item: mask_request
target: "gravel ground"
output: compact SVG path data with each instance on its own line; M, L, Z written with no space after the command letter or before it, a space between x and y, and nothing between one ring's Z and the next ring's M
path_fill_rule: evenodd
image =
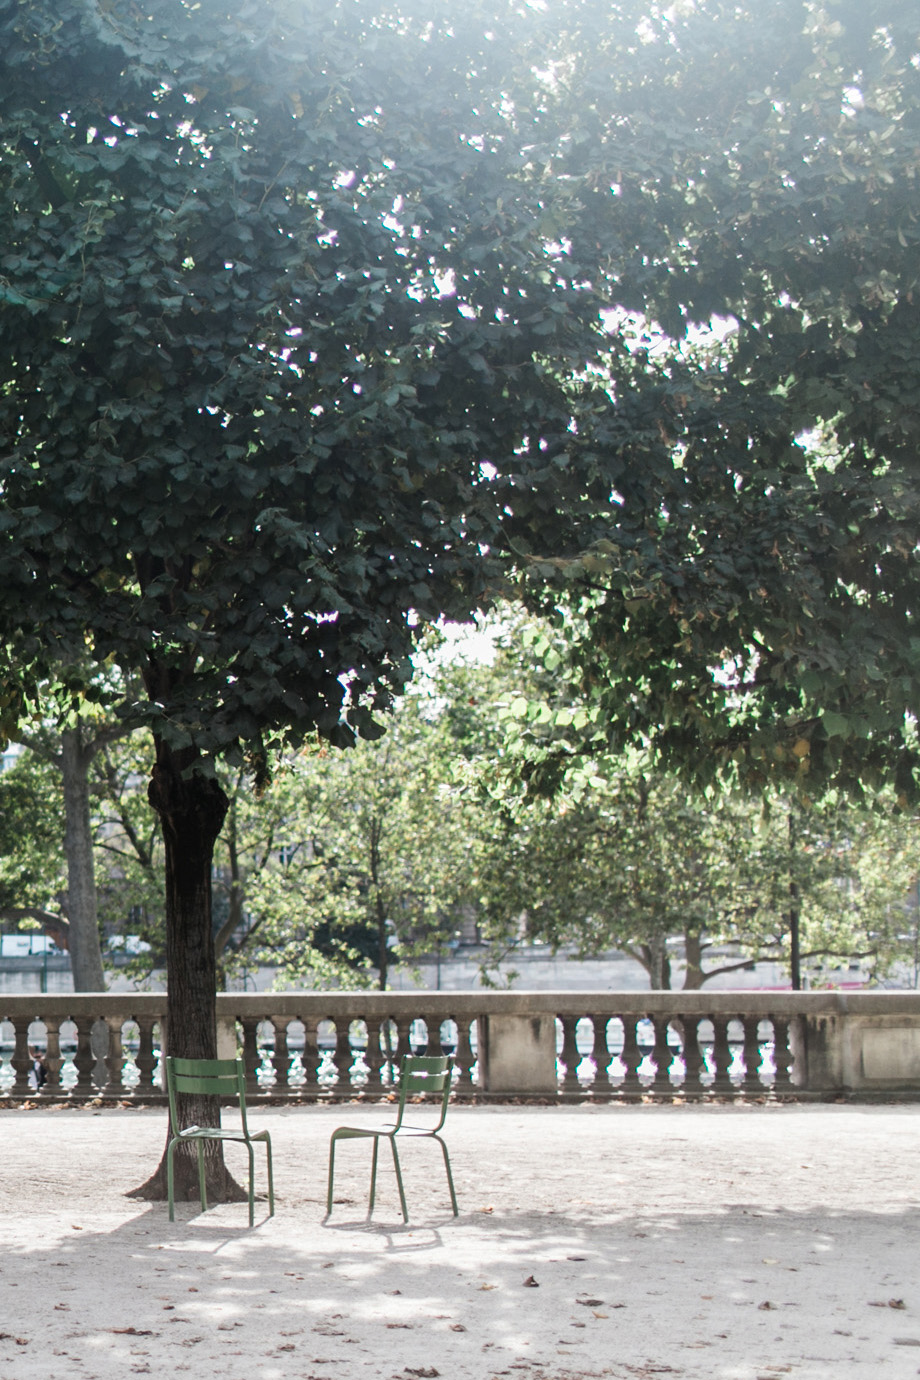
M141 1204L123 1195L149 1174L164 1146L166 1114L159 1110L5 1109L0 1115L0 1380L122 1380L135 1374L180 1373L233 1380L401 1380L438 1376L453 1380L679 1377L683 1380L876 1380L920 1376L920 1288L917 1241L920 1224L919 1105L594 1107L452 1109L446 1128L461 1212L453 1219L437 1147L408 1143L403 1156L411 1223L402 1225L391 1165L381 1158L377 1209L368 1223L369 1144L346 1142L337 1153L336 1207L324 1221L326 1163L330 1131L341 1122L379 1124L382 1113L366 1107L258 1108L251 1121L271 1131L276 1161L277 1211L271 1220L263 1201L250 1231L245 1205L221 1205L203 1217L193 1204L180 1204L172 1226L164 1204Z

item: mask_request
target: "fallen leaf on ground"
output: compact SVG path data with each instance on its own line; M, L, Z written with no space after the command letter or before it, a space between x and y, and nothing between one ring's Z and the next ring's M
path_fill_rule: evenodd
M601 1306L604 1304L604 1300L594 1298L584 1299L578 1298L580 1299L576 1299L576 1303L593 1308Z
M139 1329L133 1326L127 1326L127 1327L107 1329L112 1333L118 1335L143 1336L150 1336L159 1335L148 1329Z
M539 1287L539 1285L532 1274L523 1281L524 1287Z
M478 1287L480 1291L487 1291L495 1289L497 1286L489 1283L485 1283Z
M768 1310L773 1310L777 1306L768 1300L767 1300L758 1305L759 1310L763 1311Z
M438 1377L440 1373L435 1367L425 1367L415 1368L405 1367L404 1374L418 1377L429 1378Z
M18 1337L13 1334L4 1332L0 1332L0 1340L13 1340L18 1345L23 1346L29 1344L29 1338Z
M452 1323L451 1326L451 1330L458 1332L464 1332L468 1329L461 1323Z

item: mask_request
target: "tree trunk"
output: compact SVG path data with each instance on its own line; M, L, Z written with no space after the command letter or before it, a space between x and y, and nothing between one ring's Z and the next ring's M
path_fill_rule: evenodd
M387 913L379 882L379 848L382 831L380 820L374 819L371 825L370 867L371 881L374 890L378 956L378 989L383 992L387 989L389 965L389 931L387 925Z
M683 990L688 991L701 989L705 980L705 975L702 968L702 940L699 933L686 932L684 937L686 969Z
M224 958L230 939L241 929L244 918L244 887L239 857L236 809L234 802L228 810L225 832L225 842L227 849L229 876L228 903L228 918L216 932L214 940L217 969L217 984L220 990L227 990L227 975Z
M670 961L666 948L666 941L664 935L656 935L648 943L642 946L646 955L645 965L649 976L650 990L670 990Z
M166 1052L175 1056L208 1059L217 1057L216 1004L216 962L211 911L211 881L213 852L229 803L218 781L198 771L199 757L194 749L175 750L156 739L156 760L148 790L148 800L161 819L165 850L167 995ZM226 1170L220 1143L206 1141L206 1187L209 1201L233 1201L245 1196ZM177 1111L182 1125L219 1126L221 1112L213 1099L180 1094ZM180 1146L175 1157L175 1197L181 1199L198 1197L197 1164L192 1147ZM163 1200L167 1195L165 1146L163 1157L153 1176L129 1196Z
M100 992L106 990L99 938L88 783L89 766L96 749L94 743L85 746L81 729L76 727L64 731L61 740L61 765L65 811L65 849L68 873L68 898L69 944L75 992Z
M789 921L790 943L790 974L792 991L800 991L802 986L801 964L799 892L795 868L796 835L794 813L790 808L788 820L789 862L789 894L790 900Z

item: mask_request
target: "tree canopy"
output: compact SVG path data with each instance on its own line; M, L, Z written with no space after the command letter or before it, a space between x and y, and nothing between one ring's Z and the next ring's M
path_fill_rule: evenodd
M559 735L564 754L641 740L663 761L704 779L740 772L750 783L831 780L849 789L895 779L906 798L915 790L917 691L916 578L920 230L915 217L920 121L917 23L910 7L863 0L742 2L707 1L661 8L615 5L603 21L591 4L559 6L560 30L547 121L571 132L557 141L552 169L578 188L577 211L565 233L597 292L607 291L610 497L606 534L575 564L534 563L531 600L566 630L566 661L583 692L584 723ZM547 593L554 570L565 592ZM597 277L597 244L608 250Z
M414 626L446 610L466 614L482 600L516 526L533 526L553 546L547 448L565 444L573 413L565 359L582 356L580 296L553 255L542 220L543 173L524 162L478 8L448 28L448 6L397 25L385 8L267 3L135 6L63 4L0 8L3 47L0 372L5 463L0 527L4 625L21 667L69 654L143 671L142 695L126 708L168 742L209 753L319 731L337 741L365 731L406 680Z

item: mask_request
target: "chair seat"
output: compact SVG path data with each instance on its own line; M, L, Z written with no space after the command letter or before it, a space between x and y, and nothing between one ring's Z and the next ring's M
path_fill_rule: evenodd
M266 1142L269 1138L269 1133L265 1131L243 1133L232 1129L218 1128L203 1128L192 1126L180 1130L175 1138L179 1140L198 1139L216 1139L233 1141L241 1143L254 1142Z

